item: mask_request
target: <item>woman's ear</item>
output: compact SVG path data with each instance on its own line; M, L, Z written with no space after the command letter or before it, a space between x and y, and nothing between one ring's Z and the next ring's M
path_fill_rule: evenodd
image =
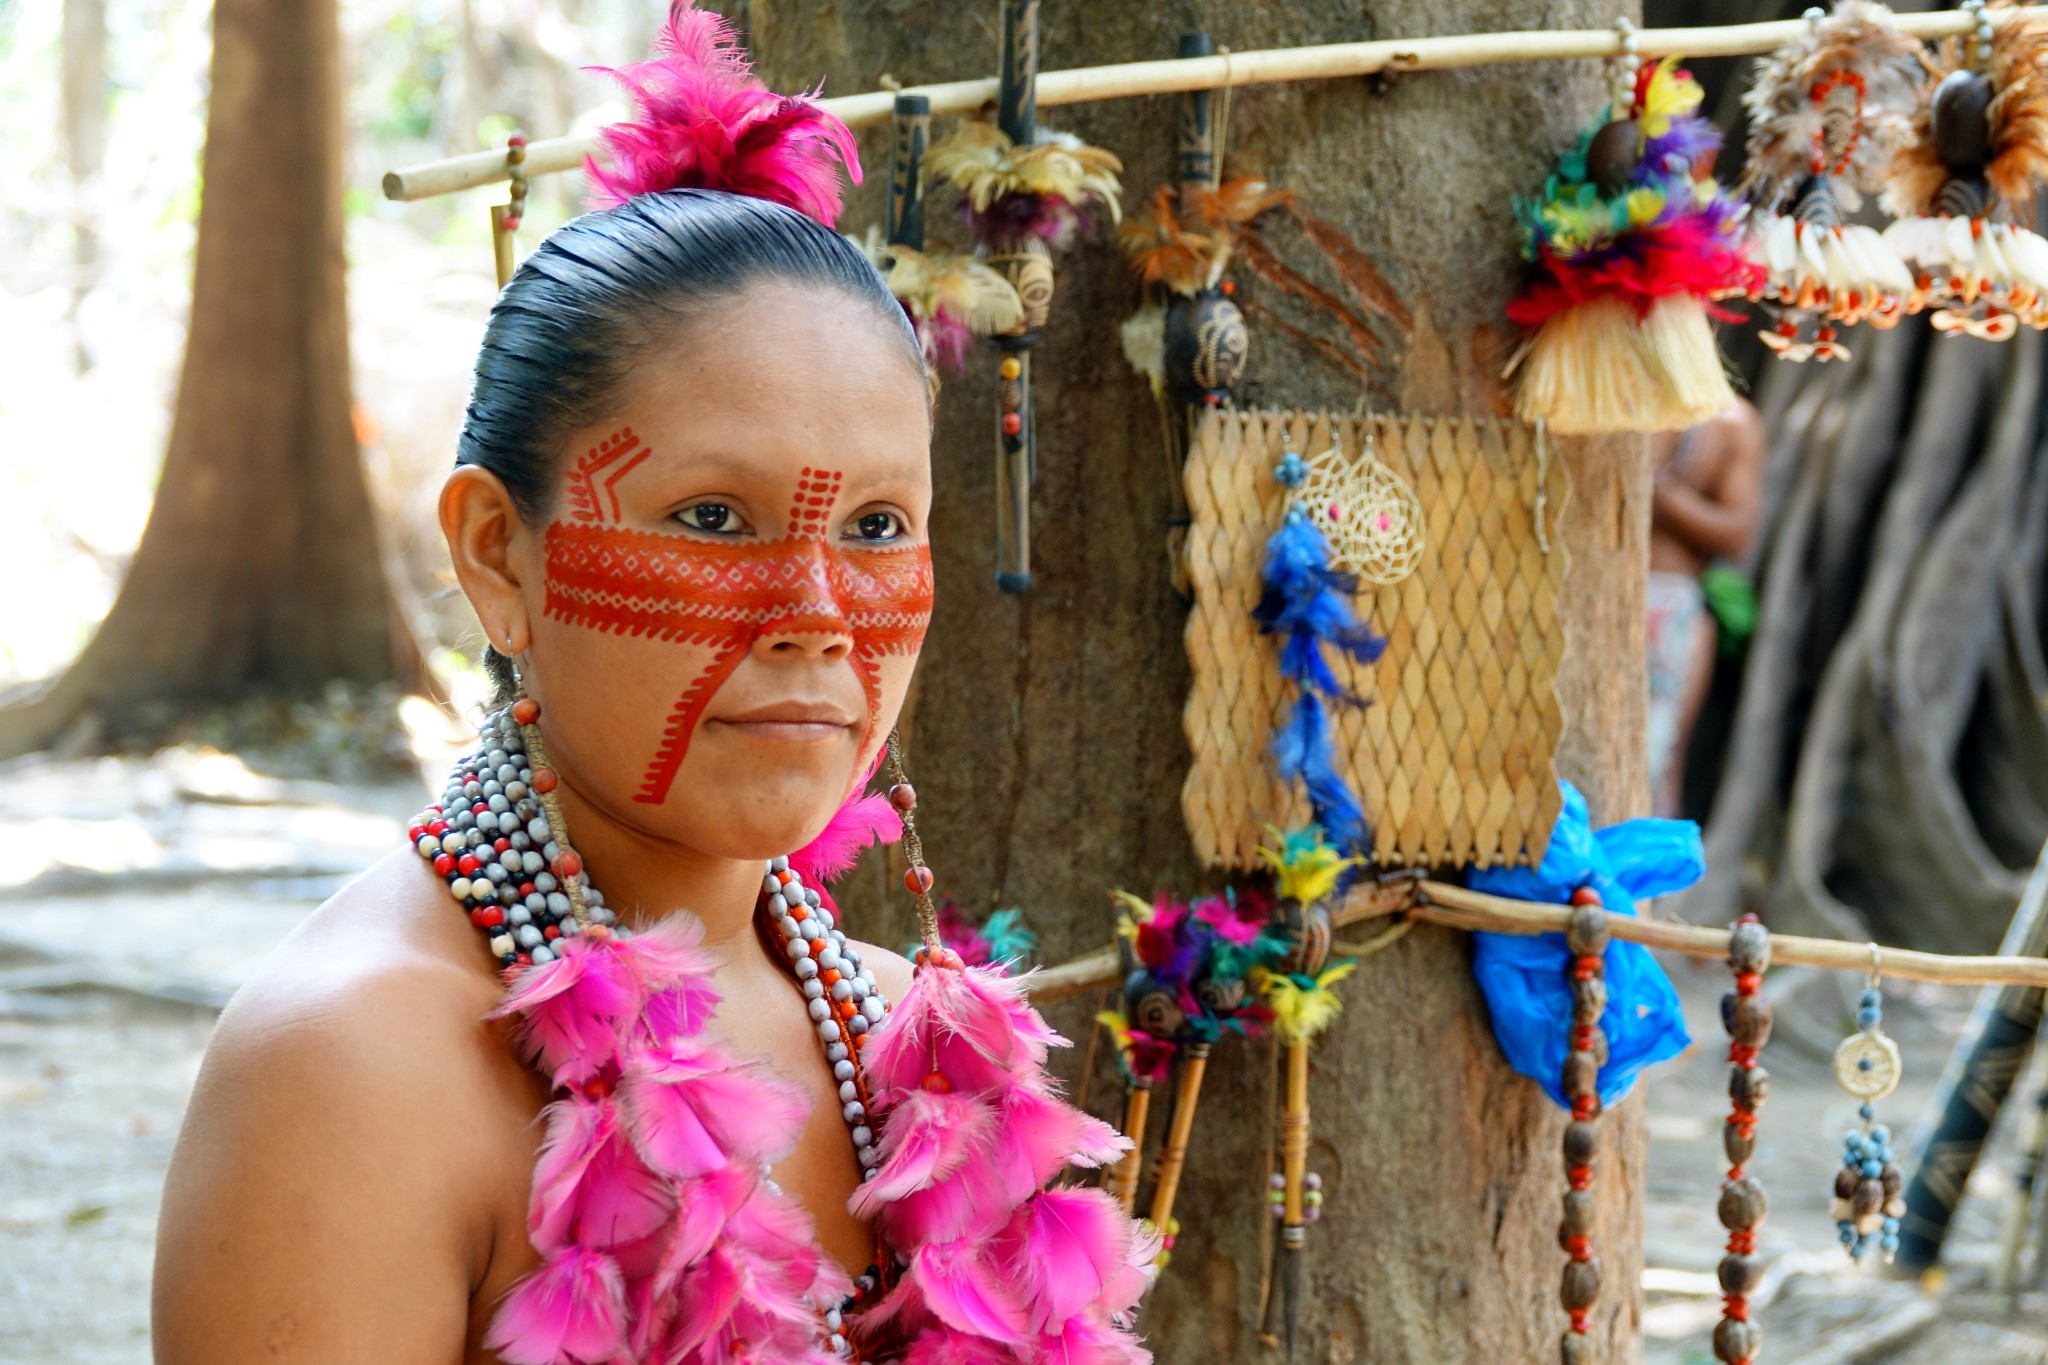
M475 465L460 465L450 473L439 498L438 513L458 582L476 613L490 644L509 658L524 653L531 641L530 624L522 589L529 533L510 494L495 474Z

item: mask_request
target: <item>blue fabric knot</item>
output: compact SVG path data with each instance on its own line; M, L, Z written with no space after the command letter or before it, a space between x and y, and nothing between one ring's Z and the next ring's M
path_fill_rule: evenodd
M1285 453L1275 467L1274 474L1277 482L1290 489L1297 488L1307 477L1307 468L1305 462L1296 454L1290 451Z
M1666 895L1694 884L1706 871L1699 827L1692 821L1636 819L1593 831L1584 796L1570 783L1559 781L1565 800L1539 867L1469 868L1466 883L1472 890L1524 901L1566 904L1579 886L1593 886L1608 912L1633 916L1636 898ZM1496 1038L1512 1069L1538 1083L1555 1103L1570 1108L1560 1086L1571 1024L1570 953L1562 934L1514 935L1475 932L1474 971L1488 1005ZM1680 1054L1690 1043L1675 989L1656 959L1640 944L1611 939L1605 954L1607 1001L1601 1020L1610 1054L1597 1079L1603 1106L1625 1097L1641 1069Z

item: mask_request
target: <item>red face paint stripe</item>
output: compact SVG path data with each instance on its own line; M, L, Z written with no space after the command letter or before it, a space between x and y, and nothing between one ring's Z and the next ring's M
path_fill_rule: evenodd
M880 718L880 658L916 653L931 619L933 580L928 546L862 548L831 544L825 533L842 481L838 472L805 469L792 498L788 537L769 542L720 543L619 527L618 483L651 453L625 428L586 454L569 477L571 518L546 530L546 611L549 617L601 632L707 646L717 650L712 661L687 687L673 709L635 801L651 805L665 801L707 704L761 635L845 635L853 643L847 657L860 681L867 705L866 750L875 740Z
M693 682L678 701L665 728L662 741L642 780L642 790L634 797L635 803L659 805L664 802L685 757L704 708L736 667L746 648L745 641L733 640L726 645L715 659Z

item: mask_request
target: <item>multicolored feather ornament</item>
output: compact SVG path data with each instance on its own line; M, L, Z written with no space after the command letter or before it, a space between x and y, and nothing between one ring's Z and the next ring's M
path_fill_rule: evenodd
M1933 308L1932 325L1943 333L2004 341L2021 325L2048 327L2048 243L2029 228L2037 192L2048 177L2048 26L2024 13L1989 11L1978 1L1964 6L1978 17L1976 33L1944 41L1936 50L1909 142L1892 161L1885 194L1885 206L1899 217L1882 235L1915 275L1908 311Z
M964 120L926 155L931 175L950 181L961 193L963 212L976 240L994 249L1024 238L1036 238L1055 251L1072 245L1090 207L1102 207L1115 221L1121 218L1120 160L1107 150L1089 146L1071 135L1038 127L1034 141L1021 146L992 122Z
M1291 1359L1297 1335L1303 1281L1306 1227L1320 1216L1323 1198L1320 1178L1307 1170L1310 1124L1308 1048L1339 1016L1343 1003L1333 988L1357 969L1355 960L1328 961L1332 928L1327 900L1337 894L1346 874L1362 860L1348 857L1322 837L1321 829L1311 826L1283 835L1272 829L1277 846L1260 845L1259 856L1275 873L1279 921L1288 936L1285 958L1255 971L1253 980L1271 1012L1274 1032L1285 1049L1286 1092L1281 1119L1281 1170L1269 1176L1268 1203L1280 1225L1279 1243L1268 1284L1263 1334L1269 1345L1283 1346Z
M1161 1078L1162 1051L1153 1046L1141 1061L1139 1048L1170 1038L1181 1065L1168 1132L1153 1166L1154 1190L1148 1222L1163 1238L1160 1265L1164 1265L1178 1232L1173 1210L1211 1048L1225 1036L1257 1037L1272 1015L1251 985L1254 973L1283 959L1290 941L1271 921L1271 903L1260 893L1227 891L1182 902L1163 894L1150 904L1125 891L1111 893L1120 907L1118 934L1127 968L1121 1025L1131 1046L1121 1059L1133 1081L1133 1095ZM1151 1070L1138 1085L1141 1065Z
M853 239L874 264L905 311L929 363L962 372L967 353L977 339L994 336L1014 328L1023 318L1023 306L1015 288L1003 275L972 255L940 251L929 252L883 241L879 228L871 228L866 238Z
M1146 295L1139 312L1124 324L1127 357L1159 394L1184 404L1219 405L1242 374L1248 350L1243 316L1231 298L1235 288L1225 276L1241 237L1260 215L1291 200L1290 194L1248 176L1214 187L1160 187L1143 210L1122 222L1117 236ZM1147 340L1143 348L1132 344L1137 337Z
M783 97L755 77L733 26L717 13L696 9L695 0L674 0L651 59L621 68L592 68L617 80L638 105L639 119L610 126L599 137L604 157L586 159L593 208L617 207L639 194L681 188L722 190L784 204L831 227L841 207L840 170L860 184L861 170L854 137L844 123L815 102L815 94Z
M1910 140L1919 81L1920 44L1894 27L1890 9L1871 0L1837 0L1830 14L1809 11L1809 29L1757 63L1744 103L1751 122L1742 190L1752 202L1751 249L1766 275L1749 297L1774 306L1780 321L1760 336L1782 358L1795 361L1847 358L1837 328L1860 322L1882 328L1897 323L1913 290L1913 275L1876 230L1844 219L1879 188L1890 160Z
M1358 619L1353 601L1357 580L1333 565L1330 542L1299 502L1292 498L1280 525L1267 542L1262 574L1263 596L1252 612L1263 632L1281 637L1280 671L1297 689L1291 716L1276 727L1270 748L1281 778L1303 782L1317 825L1347 854L1363 854L1370 842L1362 805L1337 766L1329 706L1363 704L1333 671L1330 654L1368 664L1380 656L1386 642ZM1289 450L1275 468L1275 479L1288 490L1298 490L1308 477L1307 463Z
M1744 257L1740 205L1717 186L1710 169L1720 134L1698 111L1704 92L1673 58L1640 69L1631 91L1563 157L1540 199L1516 203L1524 256L1536 266L1536 279L1508 308L1509 318L1532 333L1508 368L1517 372L1516 415L1566 433L1681 430L1699 424L1736 402L1713 337L1709 314L1712 299L1746 291L1759 271Z

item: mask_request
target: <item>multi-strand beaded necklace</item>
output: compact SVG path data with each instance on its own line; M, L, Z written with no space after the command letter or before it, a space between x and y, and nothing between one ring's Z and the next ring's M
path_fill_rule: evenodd
M440 800L414 818L407 833L487 939L508 984L530 967L554 961L565 937L630 937L570 846L557 792L560 778L548 762L536 701L523 697L485 719L476 751L456 762ZM756 913L778 942L822 1044L864 1180L873 1178L881 1157L868 1113L872 1102L860 1058L860 1040L887 1017L890 1004L816 887L807 886L786 855L766 863ZM846 1353L842 1315L880 1290L890 1260L878 1243L875 1261L855 1282L855 1298L821 1313L831 1350ZM891 736L890 757L895 782L890 801L905 817L916 803ZM905 886L922 901L931 884L930 870L915 859Z

